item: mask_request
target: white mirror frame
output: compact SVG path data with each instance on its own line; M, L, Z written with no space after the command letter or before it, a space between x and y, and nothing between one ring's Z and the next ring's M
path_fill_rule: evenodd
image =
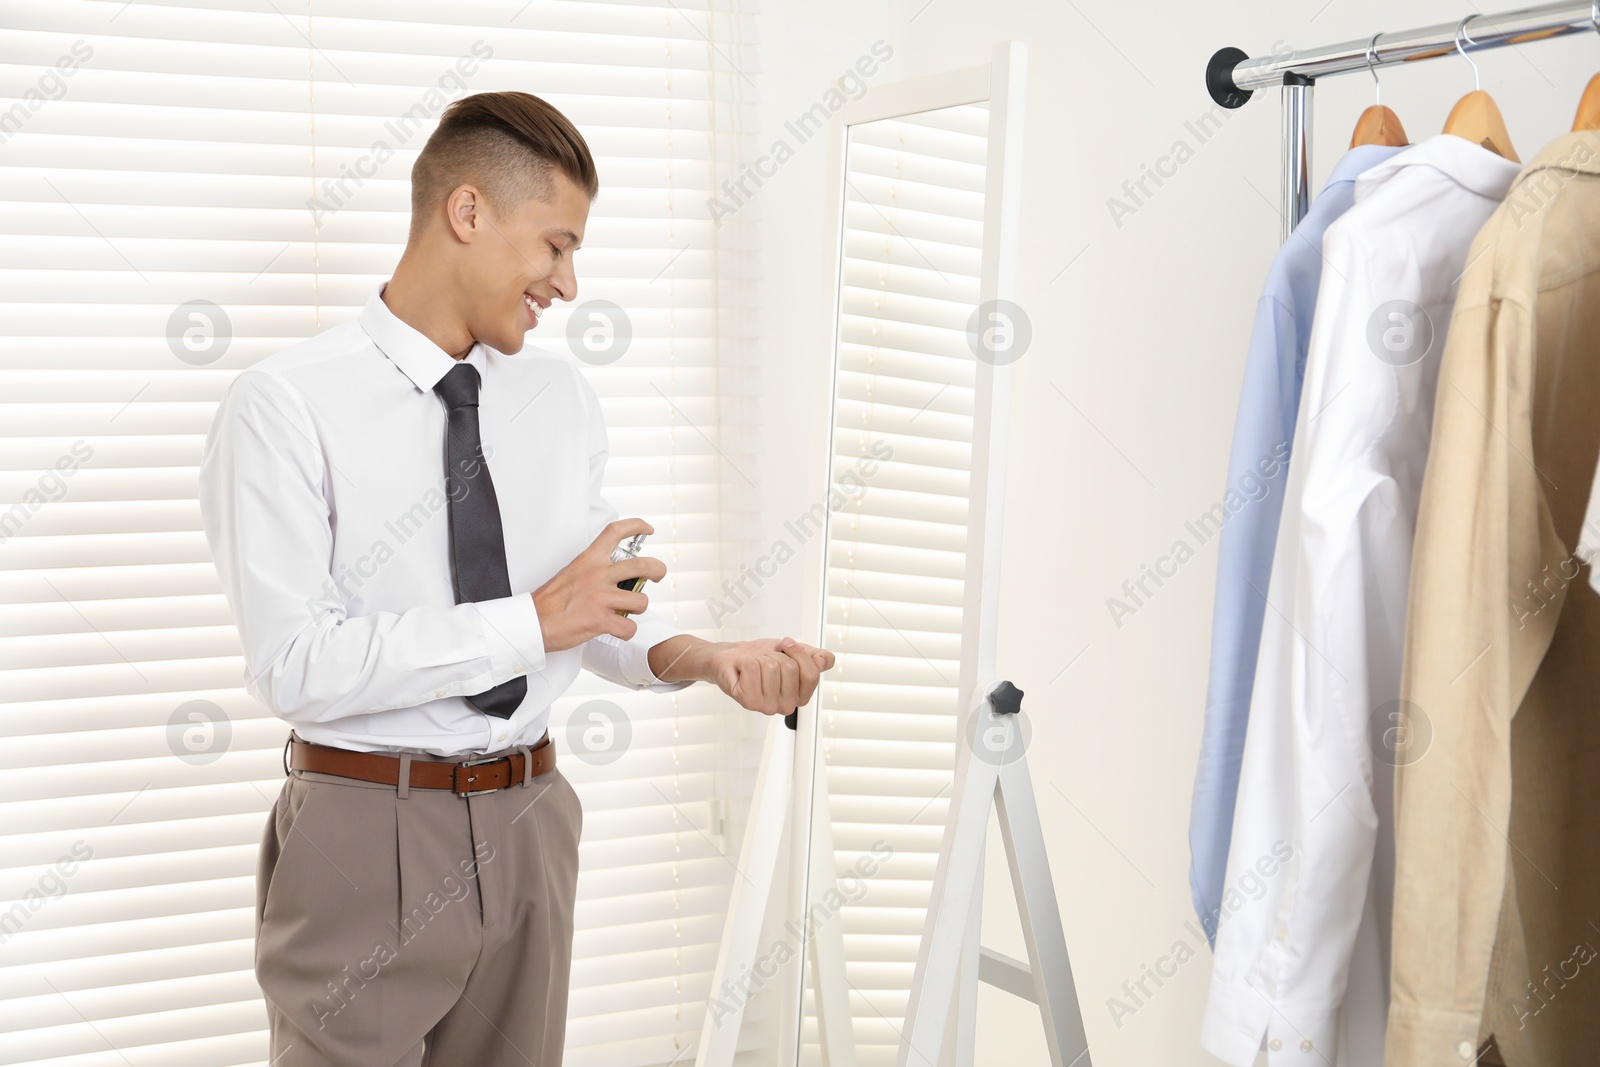
M1027 46L1015 40L994 45L989 63L874 87L834 115L828 130L828 207L824 217L835 221L823 259L827 272L823 289L830 298L822 349L829 353L821 395L830 398L820 438L827 448L825 470L813 498L826 499L833 480L833 403L837 384L844 217L844 179L849 126L987 100L990 106L979 306L996 299L1015 300L1022 171L1021 162ZM979 360L976 368L968 533L957 709L970 708L978 679L995 677L1010 382L1010 366ZM791 842L789 895L799 916L807 912L819 739L817 700L800 712L795 743L790 813ZM791 995L786 997L778 1031L793 1047L780 1047L775 1062L800 1065L806 963L810 950L803 924ZM823 647L826 559L832 516L829 511L818 549L807 557L809 595L805 607L805 630Z

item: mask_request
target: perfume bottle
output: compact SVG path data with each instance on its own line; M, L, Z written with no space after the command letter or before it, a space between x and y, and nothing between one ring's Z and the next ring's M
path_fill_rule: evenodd
M638 555L646 534L639 533L613 551L609 560L614 563L633 558ZM649 579L645 576L641 575L636 577L622 580L617 583L619 588L633 592L639 592ZM616 608L616 613L625 617L631 613L626 610Z

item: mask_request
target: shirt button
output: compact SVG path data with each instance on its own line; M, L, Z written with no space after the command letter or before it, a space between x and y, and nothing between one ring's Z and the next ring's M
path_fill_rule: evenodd
M1305 1053L1310 1053L1313 1049L1313 1043L1308 1039L1301 1041L1300 1050Z
M1279 926L1276 930L1275 935L1276 939L1280 941L1285 941L1288 933L1286 926Z
M444 688L436 689L436 696L441 698L446 695L446 691Z
M501 733L497 735L497 741L504 741L507 735L505 733Z
M1274 1038L1269 1041L1269 1048L1273 1051L1279 1051L1282 1047L1282 1042L1279 1038Z
M514 667L515 672L519 674L523 673L525 669L523 664L517 662Z
M1474 1055L1474 1047L1469 1041L1463 1040L1457 1045L1457 1052L1462 1059L1470 1061Z

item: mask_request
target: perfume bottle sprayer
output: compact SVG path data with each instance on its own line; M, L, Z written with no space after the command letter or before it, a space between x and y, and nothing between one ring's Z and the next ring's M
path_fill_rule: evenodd
M610 560L614 563L634 558L638 555L646 534L638 533L612 552ZM644 575L617 582L619 588L632 592L639 592L649 579ZM631 613L626 610L616 608L616 613L625 617Z

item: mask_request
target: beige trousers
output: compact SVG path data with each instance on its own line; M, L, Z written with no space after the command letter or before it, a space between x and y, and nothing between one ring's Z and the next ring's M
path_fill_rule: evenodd
M559 1067L562 1060L582 812L577 795L557 768L522 784L465 799L447 790L406 789L316 772L291 770L266 822L257 869L255 971L267 1003L273 1067Z

